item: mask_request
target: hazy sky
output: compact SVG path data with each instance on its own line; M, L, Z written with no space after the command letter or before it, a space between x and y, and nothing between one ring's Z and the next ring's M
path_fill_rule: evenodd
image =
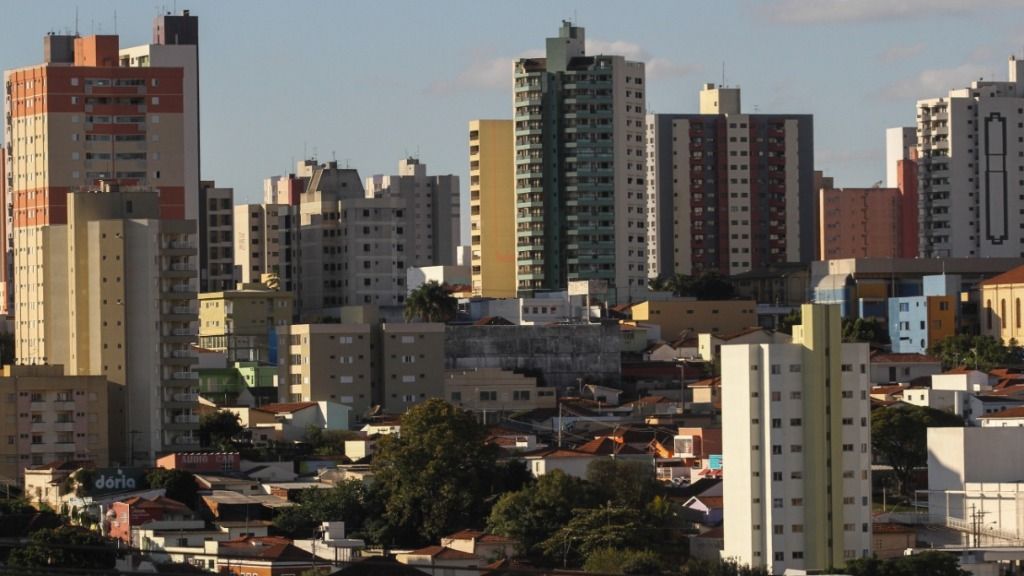
M236 202L259 201L264 177L291 171L295 161L315 153L322 162L335 157L366 175L393 172L404 155L418 155L432 173L459 173L465 193L467 181L467 122L474 118L502 118L511 116L511 60L518 56L538 53L564 17L585 26L590 49L647 61L647 110L668 113L696 112L698 89L703 82L721 82L724 62L726 82L741 86L744 111L814 114L816 166L835 176L838 186L867 186L884 178L884 128L914 123L914 100L937 96L980 77L1006 80L1008 55L1024 50L1024 0L906 0L566 1L252 1L73 1L0 0L0 70L36 64L42 61L41 38L48 31L74 30L77 5L79 33L112 33L116 25L123 47L150 41L152 19L159 11L188 9L200 18L202 177L236 189Z

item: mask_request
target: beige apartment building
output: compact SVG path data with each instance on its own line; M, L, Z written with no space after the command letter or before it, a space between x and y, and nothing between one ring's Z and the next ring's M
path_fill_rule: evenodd
M356 323L334 324L301 324L282 328L279 333L281 402L315 402L329 400L353 407L353 417L362 418L374 403L375 380L375 335L370 324Z
M444 389L444 399L453 404L474 412L505 413L525 411L541 408L556 408L556 388L537 386L537 378L497 368L479 368L471 370L450 371L445 374Z
M234 263L237 281L247 284L260 282L265 274L276 275L279 288L294 295L297 289L297 257L298 251L297 228L293 225L298 214L298 208L290 204L243 204L234 206Z
M675 298L666 300L651 300L635 304L632 308L632 318L634 322L660 326L662 340L673 340L686 333L694 335L702 333L719 334L732 334L757 325L756 303L751 300L722 300L718 301Z
M445 325L441 323L389 323L382 325L381 351L382 355L380 363L383 396L381 404L387 412L402 413L413 405L430 398L442 398L444 393Z
M204 348L226 353L228 362L243 361L270 363L270 342L277 338L276 330L291 323L293 315L293 296L289 293L271 289L261 283L237 284L236 289L199 294L199 345Z
M472 120L469 124L471 265L473 295L491 298L516 298L516 222L510 216L515 208L514 149L514 125L512 120Z
M0 482L19 482L24 468L56 461L89 460L99 467L107 466L111 459L109 443L113 435L122 432L108 416L109 391L112 386L103 376L64 376L64 367L57 365L41 366L4 366L0 381L4 402L0 403L0 415L6 441L0 442Z
M68 352L67 373L78 375L104 375L113 385L109 418L122 432L111 437L111 453L119 462L125 454L130 462L151 462L157 453L198 447L198 417L195 413L198 378L190 367L197 361L190 347L196 338L195 290L190 282L196 274L195 222L159 219L161 209L159 195L153 191L122 191L106 185L101 191L73 192L68 195L68 226L46 226L41 228L66 228L65 261L66 292L49 302L62 303L67 330L54 336ZM52 270L52 277L62 277L61 271Z
M279 331L280 371L282 402L307 402L332 401L351 406L354 418L361 420L375 404L392 413L402 413L410 406L429 398L442 398L444 387L444 324L434 323L380 324L364 315L349 313L360 309L347 307L343 310L342 323L293 325Z

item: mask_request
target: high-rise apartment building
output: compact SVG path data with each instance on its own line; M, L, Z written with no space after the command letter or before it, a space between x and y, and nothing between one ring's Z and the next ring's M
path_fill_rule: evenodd
M131 64L131 56L120 56L118 36L75 37L51 35L44 38L45 63L5 72L6 110L5 139L13 213L16 355L20 364L71 364L62 331L66 325L67 287L57 270L66 270L66 248L67 196L70 191L89 189L101 180L152 189L159 193L161 218L182 219L186 213L186 192L194 175L188 172L186 157L197 152L186 147L190 122L185 111L184 67Z
M908 158L909 150L916 149L917 142L916 127L896 127L886 129L886 174L885 187L894 188L898 187L900 178L898 170L899 162Z
M59 346L67 349L69 375L104 375L113 385L109 418L120 427L120 433L111 435L111 452L118 461L149 462L160 452L198 448L196 403L197 377L190 367L197 361L190 347L197 337L194 280L196 273L195 222L162 218L159 194L152 191L124 191L105 186L100 191L75 191L68 194L68 224L43 227L64 229L65 283L63 312L67 329Z
M234 289L215 292L200 293L199 298L199 345L204 348L225 353L228 362L249 361L277 364L277 339L276 330L291 323L293 316L293 297L290 293L271 289L260 283L249 284L238 284Z
M564 21L557 37L547 39L545 58L520 58L514 65L514 118L517 261L517 289L527 294L538 291L566 289L571 280L604 280L608 283L610 301L627 302L638 299L646 292L645 172L645 65L617 55L586 55L584 29Z
M395 199L403 201L403 224L411 229L406 232L410 243L406 248L407 258L414 262L411 266L441 265L456 265L460 234L460 201L459 178L453 174L427 176L427 167L416 158L409 157L400 161L397 175L375 175L366 179L366 197L377 199Z
M277 274L280 288L296 294L296 314L306 322L338 317L340 307L369 304L387 307L401 307L406 295L406 270L411 267L455 264L458 246L459 226L459 188L457 176L427 176L425 165L412 158L399 162L399 175L369 177L365 189L355 168L341 168L333 161L323 165L310 161L299 162L297 173L265 180L265 200L296 202L235 207L235 263L242 282L258 282L263 274Z
M296 223L298 218L298 206L286 204L245 204L234 206L234 257L235 275L240 282L247 284L262 282L266 274L276 278L277 287L281 290L295 294L297 290L298 258L298 227Z
M11 215L9 208L7 161L7 155L4 151L0 151L0 315L5 316L10 315L13 309L13 280L12 273L13 243L11 233Z
M648 116L647 167L648 275L657 276L714 272L729 276L784 263L814 261L818 252L818 200L814 174L813 116L792 114L748 114L741 112L741 89L708 84L701 90L699 114L653 114Z
M792 343L743 344L722 346L723 459L730 464L724 479L725 531L723 556L782 575L785 569L824 569L843 566L848 560L870 556L871 542L870 417L867 343L842 343L840 310L836 305L808 304L802 305L802 324L794 327Z
M469 124L471 271L473 295L494 298L513 298L517 296L516 277L516 219L512 216L515 209L514 146L513 122L509 120L472 120Z
M951 90L946 97L921 100L917 103L917 158L920 217L920 256L925 257L1024 257L1024 232L1017 223L1024 206L1024 107L1024 61L1010 57L1008 82L978 80L967 88Z
M916 204L904 204L899 188L846 188L840 189L824 188L819 191L820 253L821 260L848 258L878 258L915 257L916 253L906 254L902 252L903 236L906 232L902 225L903 210L909 210L912 216L916 216Z
M212 181L202 181L199 189L198 210L199 292L214 292L228 290L234 286L235 267L234 262L234 209L232 188L220 188Z

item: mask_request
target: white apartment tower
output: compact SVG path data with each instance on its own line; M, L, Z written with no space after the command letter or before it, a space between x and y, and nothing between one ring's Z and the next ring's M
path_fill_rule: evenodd
M920 100L917 104L917 135L920 223L920 256L925 257L1024 257L1024 232L1018 224L1019 216L1024 208L1024 62L1010 57L1008 82L978 80L969 87L950 91L947 97Z
M729 468L724 480L725 531L723 556L752 566L767 567L777 575L788 569L823 569L842 566L847 560L869 556L871 547L870 416L868 393L869 355L868 344L842 343L840 310L836 305L806 304L802 306L803 325L795 326L791 343L732 345L722 347L723 460Z

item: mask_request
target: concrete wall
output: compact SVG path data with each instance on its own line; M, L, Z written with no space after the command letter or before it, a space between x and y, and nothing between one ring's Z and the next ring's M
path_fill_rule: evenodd
M539 385L560 388L577 386L577 378L582 378L584 382L615 386L620 382L621 336L618 325L573 324L548 326L447 326L445 343L445 368L449 370L461 370L477 368L499 368L537 376Z

